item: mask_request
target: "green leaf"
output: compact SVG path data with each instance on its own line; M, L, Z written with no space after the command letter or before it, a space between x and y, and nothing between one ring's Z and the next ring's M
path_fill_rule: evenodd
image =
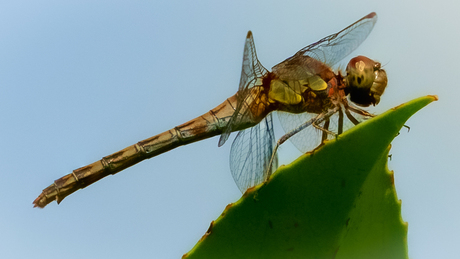
M290 165L281 167L268 182L248 190L239 201L228 205L220 217L213 222L204 236L184 258L336 258L408 258L406 238L407 234L407 223L403 222L400 212L400 202L397 198L394 183L393 173L388 171L387 164L390 143L410 116L437 98L433 96L425 96L392 109L355 127L310 153L302 156Z

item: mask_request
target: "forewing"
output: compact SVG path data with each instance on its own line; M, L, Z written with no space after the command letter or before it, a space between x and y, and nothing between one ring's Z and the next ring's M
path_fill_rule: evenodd
M314 62L310 59L305 59L307 56L323 63L328 67L333 67L338 62L348 55L360 45L367 37L372 30L377 20L377 15L373 12L335 34L330 35L312 44L305 47L299 51L293 56L285 60L272 68L272 72L280 74L283 71L296 71L294 70L304 71L304 75L295 74L291 77L298 77L293 79L304 79L300 77L310 76L311 71L309 69ZM319 74L316 70L314 74Z
M238 125L241 118L246 114L240 114L241 109L245 103L245 101L248 96L250 92L250 88L254 87L256 85L261 84L261 77L268 72L261 64L257 58L252 32L248 31L245 43L243 58L242 70L241 75L239 87L237 95L237 106L233 115L230 119L225 129L220 138L218 146L222 146L226 142L229 136L234 129L234 125Z
M240 81L239 88L239 92L245 91L250 88L254 86L257 78L261 78L265 74L268 72L261 64L257 58L255 46L252 33L251 31L248 31L245 43L241 76Z
M265 179L265 173L269 166L270 160L272 156L274 147L276 143L273 128L272 114L269 114L258 124L256 126L240 131L237 136L232 145L230 155L230 167L234 180L241 192L245 191L251 187L262 183ZM275 157L272 166L272 173L278 167L277 158Z

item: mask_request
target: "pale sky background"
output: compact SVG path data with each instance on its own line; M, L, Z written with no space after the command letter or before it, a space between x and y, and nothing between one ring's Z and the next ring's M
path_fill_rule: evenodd
M221 148L217 147L218 137L180 148L146 161L69 196L58 206L54 201L44 209L32 209L32 201L57 178L128 146L185 122L208 111L235 93L238 87L245 35L249 29L253 31L258 57L267 70L305 46L340 30L373 11L377 12L379 19L371 35L352 56L362 54L381 61L388 73L389 85L378 106L371 111L379 113L405 102L427 94L437 94L440 100L423 109L406 123L412 128L408 134L404 129L393 143L389 168L395 171L395 183L402 206L402 218L409 223L408 244L410 258L458 258L460 225L459 114L460 6L458 1L232 1L222 4L211 1L80 1L0 1L0 258L178 258L189 251L228 204L239 199L241 195L231 176L228 162L231 141ZM301 154L288 143L280 149L281 163L285 165Z

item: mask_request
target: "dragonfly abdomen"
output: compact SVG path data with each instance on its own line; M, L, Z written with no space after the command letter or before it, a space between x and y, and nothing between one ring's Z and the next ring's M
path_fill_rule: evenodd
M158 155L171 150L177 147L215 136L221 134L226 124L235 111L236 103L236 96L232 96L215 108L204 114L181 125L152 137L144 140L103 158L93 163L75 170L71 173L58 179L41 193L33 202L34 206L42 208L54 200L59 203L67 196L80 189L84 188L101 179L109 175L117 173L144 160Z

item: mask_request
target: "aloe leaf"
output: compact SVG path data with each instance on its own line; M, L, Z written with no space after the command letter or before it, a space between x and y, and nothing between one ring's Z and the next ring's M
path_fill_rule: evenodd
M227 206L219 218L212 222L207 232L189 253L185 254L184 258L337 258L408 258L407 237L407 224L401 218L400 202L395 192L393 173L388 170L387 163L390 144L409 117L432 101L437 100L436 96L425 96L394 108L355 127L310 153L304 155L289 165L280 167L267 183L252 188L245 193L240 200Z

